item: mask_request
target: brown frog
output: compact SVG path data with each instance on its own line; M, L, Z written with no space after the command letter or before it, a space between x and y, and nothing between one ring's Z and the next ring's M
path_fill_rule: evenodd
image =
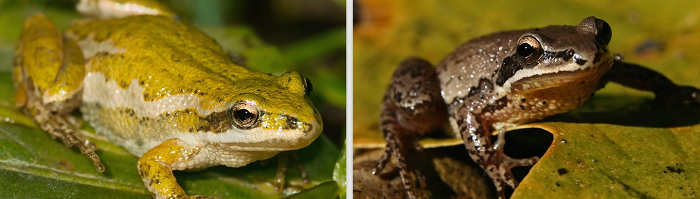
M620 57L610 53L608 46L612 35L610 26L603 20L588 16L576 26L557 26L496 33L471 40L458 47L435 67L428 62L419 58L409 58L403 61L394 73L391 84L384 95L380 125L387 143L384 154L372 173L378 174L392 156L396 158L399 171L408 198L415 198L411 175L420 180L420 175L407 167L406 156L410 148L420 148L416 140L434 131L443 130L461 135L469 155L490 176L501 198L505 198L505 186L518 187L518 182L510 171L513 167L534 165L540 158L513 159L503 153L505 129L510 127L574 109L580 106L592 96L594 92L610 81L634 88L654 92L658 102L675 104L700 103L700 89L686 86L678 86L659 73L638 65L622 62ZM499 136L496 140L489 139L493 131ZM444 129L445 123L449 123L449 129Z

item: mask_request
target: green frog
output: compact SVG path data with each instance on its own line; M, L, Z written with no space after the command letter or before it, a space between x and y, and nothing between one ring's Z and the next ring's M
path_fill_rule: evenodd
M140 158L137 167L145 185L155 198L205 198L209 197L187 195L175 180L172 170L200 169L217 165L240 167L255 161L267 159L281 152L306 147L319 136L323 127L320 115L308 97L313 90L310 81L295 72L288 72L278 76L254 71L233 63L229 54L213 40L195 27L181 22L177 16L161 7L152 5L143 0L125 0L117 1L83 0L78 6L79 11L93 17L75 21L63 33L41 13L27 19L15 51L13 81L16 89L15 102L48 133L69 146L75 146L91 160L100 173L106 169L95 152L97 146L79 132L70 113L79 109L86 121L101 135ZM141 12L132 9L118 10L128 4L152 9Z
M607 49L612 35L611 27L605 21L589 16L575 26L553 26L523 30L502 32L473 39L458 47L435 67L425 60L414 57L404 60L395 71L390 85L384 95L380 125L386 141L385 152L372 173L379 174L391 157L396 158L400 176L408 198L416 198L413 179L422 180L418 172L407 167L408 150L421 148L415 140L430 133L442 130L460 135L470 156L488 175L495 185L500 198L505 198L505 187L517 188L518 182L509 169L514 167L534 165L540 158L534 157L519 159L511 158L503 153L505 129L556 114L566 112L580 106L608 82L615 82L630 87L654 92L658 102L677 104L700 103L700 90L687 86L678 86L661 74L638 65L623 62L620 56L615 56ZM489 138L497 133L497 140Z

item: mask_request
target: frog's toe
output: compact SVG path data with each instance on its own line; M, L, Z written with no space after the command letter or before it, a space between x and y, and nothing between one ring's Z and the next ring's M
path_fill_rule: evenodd
M503 163L506 167L511 168L515 167L532 166L539 161L539 157L535 156L529 158L517 159L511 158L507 156L506 157Z
M378 160L377 164L373 170L372 169L372 174L375 175L379 175L389 161L390 158L394 151L390 148L392 147L385 147L384 153L383 153L381 158Z
M500 156L500 162L495 162L494 164L488 165L484 168L489 175L496 186L499 193L504 192L505 187L509 186L516 189L519 183L515 178L510 169L514 167L531 166L538 162L539 158L536 156L528 158L518 159L512 158L502 153L497 156Z

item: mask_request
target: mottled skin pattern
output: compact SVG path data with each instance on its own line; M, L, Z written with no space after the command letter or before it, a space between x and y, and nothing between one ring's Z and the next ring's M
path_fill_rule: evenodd
M583 104L595 91L611 81L637 89L653 91L657 96L657 100L665 103L682 104L687 102L700 103L700 90L692 87L677 86L661 74L639 66L622 62L612 56L607 47L612 35L609 25L602 20L590 16L576 26L551 26L542 28L498 33L474 39L460 46L432 70L428 62L415 58L410 58L403 62L394 74L392 84L385 95L382 111L381 125L387 144L384 156L376 167L381 171L390 155L395 157L408 198L416 198L408 178L410 173L406 163L406 146L418 146L415 139L439 129L448 120L452 131L460 133L470 157L482 167L495 184L500 198L505 198L505 186L516 188L518 184L510 170L514 167L534 165L540 158L513 159L503 153L505 129L513 126L571 110ZM395 96L409 96L413 99L423 99L409 103L404 98ZM498 139L493 142L490 138L493 132L498 133ZM434 81L439 81L439 89L433 86Z

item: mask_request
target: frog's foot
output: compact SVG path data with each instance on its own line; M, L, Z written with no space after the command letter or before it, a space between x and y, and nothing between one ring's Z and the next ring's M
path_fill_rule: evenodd
M497 141L494 144L493 148L488 148L492 155L482 163L480 163L482 167L488 173L497 189L500 198L505 198L505 187L509 186L514 189L518 187L519 183L515 178L510 169L514 167L531 166L538 162L539 158L538 156L522 159L517 159L507 156L503 151L505 144L505 135L506 133L504 129L500 129Z
M531 166L535 164L539 159L539 157L533 157L522 159L516 159L512 158L501 152L496 152L493 157L482 163L480 163L482 167L492 179L499 193L499 196L504 196L505 192L505 187L508 186L513 187L514 189L518 187L519 183L514 177L510 169L514 167Z
M177 138L172 138L152 148L142 155L138 162L138 170L145 185L156 199L169 198L185 198L189 199L200 198L215 198L217 197L199 196L196 195L192 196L187 195L183 189L177 182L171 170L181 170L191 168L202 168L206 166L208 161L204 160L199 160L195 157L199 152L199 147L189 147L189 145Z
M414 185L425 186L425 177L417 170L408 169L408 165L404 157L404 155L399 152L392 152L394 151L387 152L385 149L385 152L375 168L373 169L372 174L375 175L379 175L390 159L393 155L396 159L396 166L397 166L402 185L404 188L406 198L413 199L418 198L414 190Z

